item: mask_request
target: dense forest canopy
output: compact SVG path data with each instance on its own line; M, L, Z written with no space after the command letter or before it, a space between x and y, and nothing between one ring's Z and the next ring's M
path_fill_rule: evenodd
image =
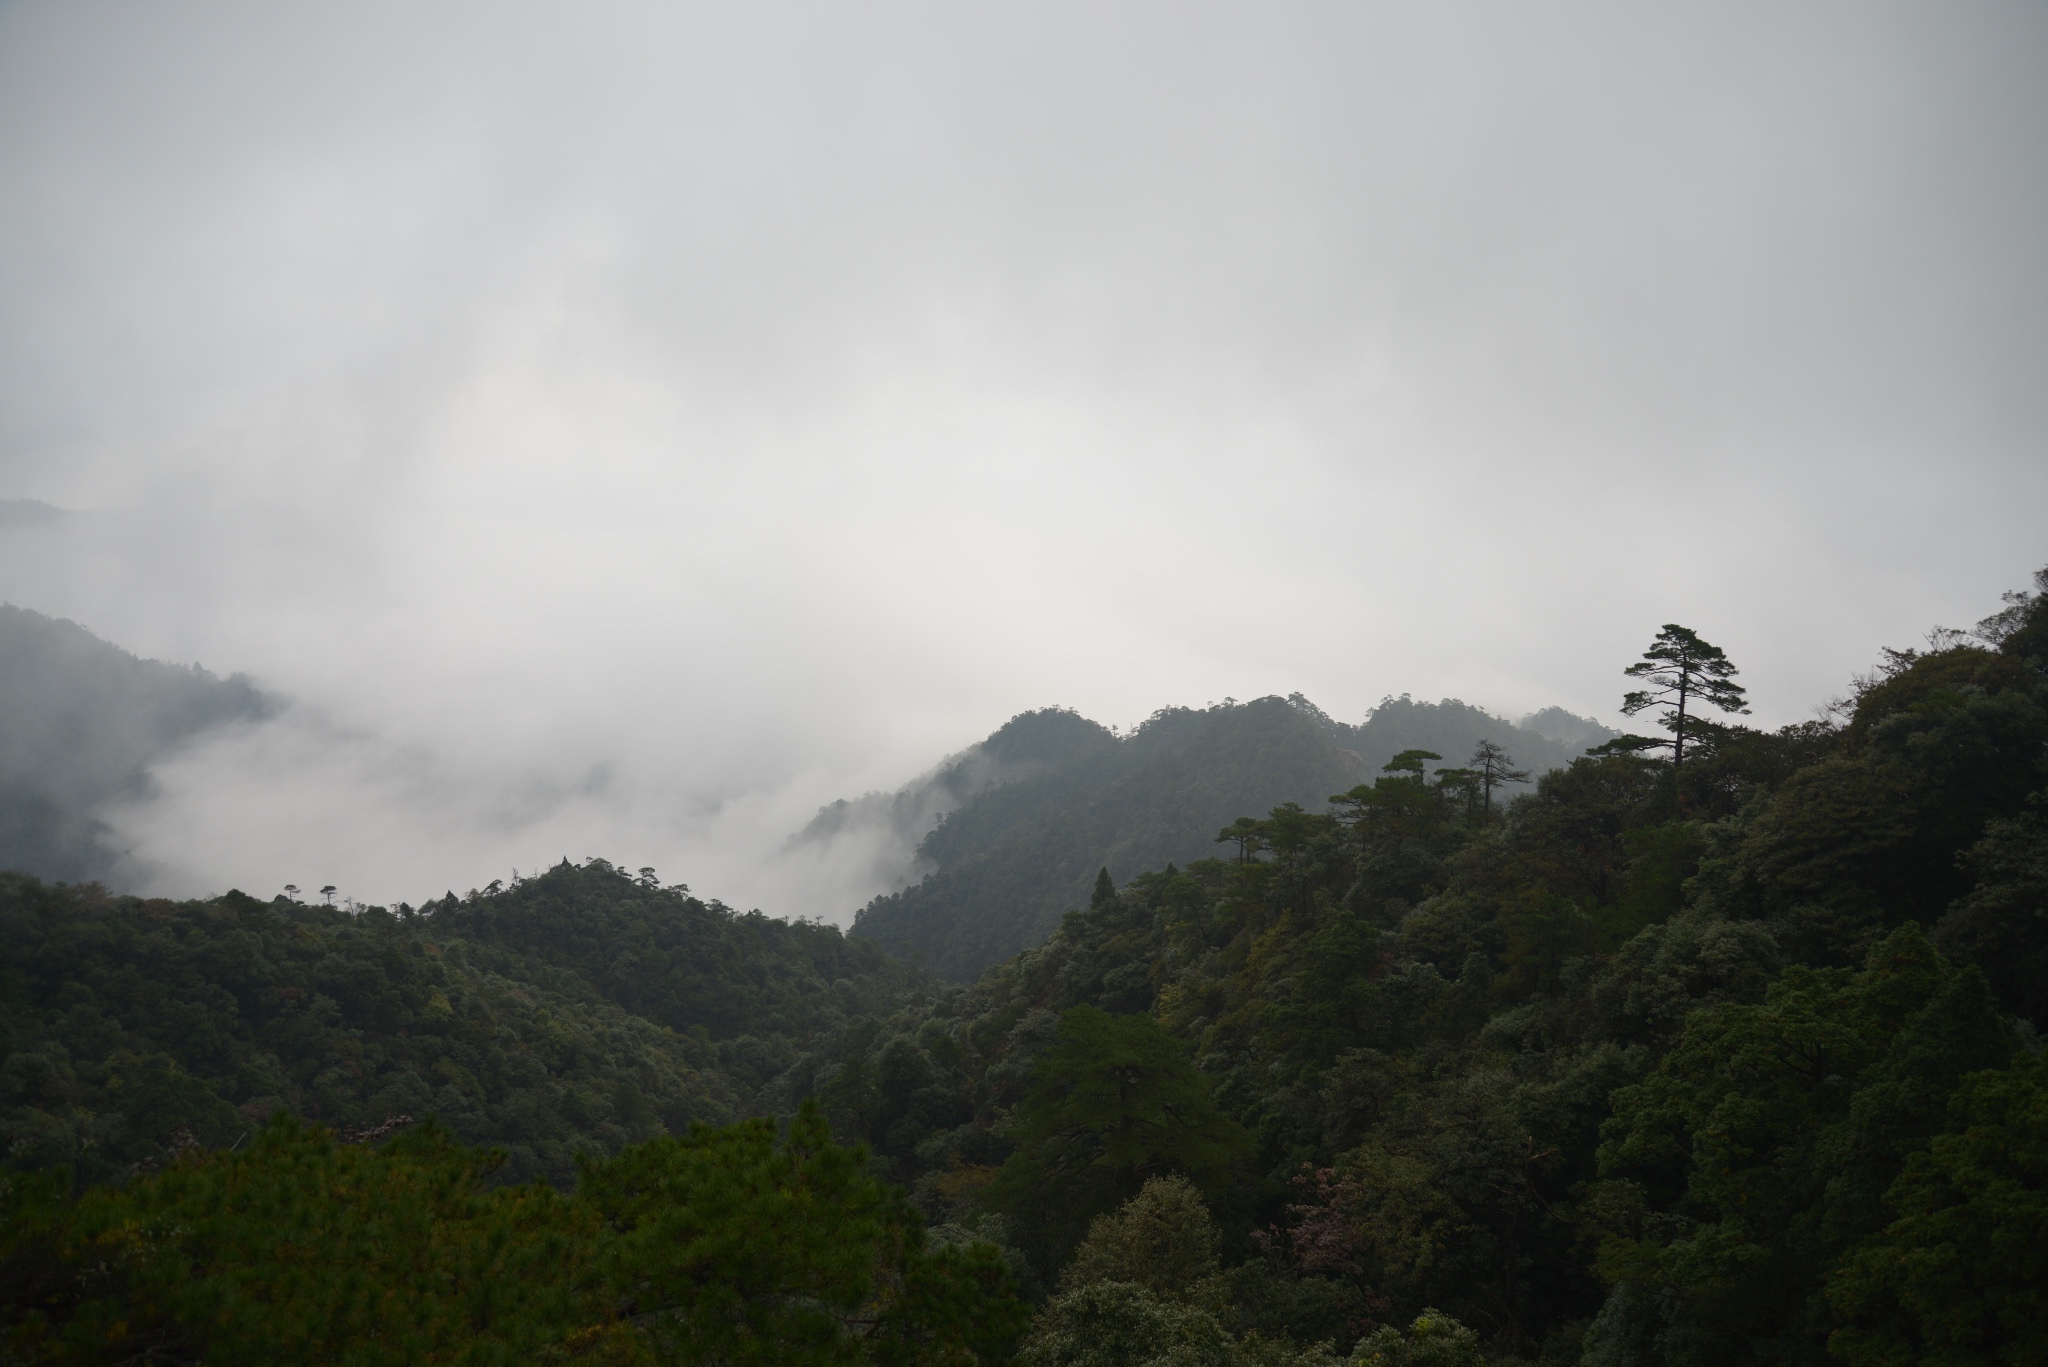
M716 1362L948 1367L1001 1356L1023 1318L1001 1263L989 1245L932 1245L902 1193L879 1180L807 1109L784 1131L768 1119L650 1140L607 1160L584 1160L574 1194L490 1181L501 1155L462 1148L437 1126L419 1126L372 1149L279 1118L242 1151L189 1152L168 1168L68 1201L58 1183L32 1176L0 1186L0 1271L7 1273L3 1360L57 1364L138 1362L402 1364L457 1363L479 1367L574 1360L624 1365Z
M213 901L180 903L108 896L94 886L51 887L19 875L0 875L0 1008L7 1059L0 1067L0 1141L18 1162L72 1164L83 1179L106 1178L163 1156L168 1136L184 1131L206 1145L228 1145L280 1109L348 1131L373 1127L393 1115L437 1115L459 1140L502 1146L507 1179L570 1178L577 1153L610 1154L656 1133L751 1114L754 1095L831 1027L903 1001L917 981L900 963L832 928L739 913L598 860L414 908L345 910L231 893Z
M915 847L915 868L928 870L916 884L877 898L858 913L852 932L909 956L943 977L964 981L1018 951L1045 942L1064 912L1085 904L1099 868L1121 877L1205 855L1214 830L1235 817L1293 800L1320 811L1329 792L1354 785L1402 751L1424 750L1459 764L1481 743L1500 745L1537 773L1567 763L1589 743L1613 736L1606 728L1553 707L1518 726L1456 700L1431 704L1389 697L1358 727L1334 721L1298 694L1195 708L1164 708L1125 736L1063 708L1024 713L914 788L888 799L886 818L900 825L918 813L937 822ZM855 815L835 805L798 838L823 838Z
M1044 945L886 1020L859 1022L784 1078L784 1104L814 1096L847 1136L865 1139L935 1221L999 1241L1045 1301L1027 1355L1102 1363L1101 1343L1171 1342L1218 1363L1356 1345L1361 1360L1620 1364L2036 1362L2048 1348L2048 1078L2035 1029L2048 1013L2048 579L1970 633L1937 633L1926 650L1892 651L1831 719L1763 732L1689 710L1682 767L1646 737L1615 737L1490 813L1467 771L1430 771L1405 754L1315 812L1292 802L1220 829L1221 855L1098 884ZM1216 1263L1178 1287L1153 1284L1142 1257L1111 1258L1167 1180L1182 1180L1174 1244L1215 1240Z
M172 905L10 877L0 887L5 960L3 1348L15 1361L260 1361L279 1344L332 1361L1018 1362L1028 1367L1394 1367L2031 1364L2048 1352L2048 764L2048 571L1982 623L1887 656L1826 719L1766 732L1724 707L1669 709L1668 739L1612 735L1510 799L1487 787L1492 760L1407 744L1320 795L1218 820L1197 857L1122 876L1098 863L1047 939L961 984L927 980L868 940L729 910L598 860L417 908L342 910L236 896ZM1675 623L1649 645L1637 681L1685 656L1731 690L1739 664ZM1085 757L1125 743L1058 712L1027 721Z

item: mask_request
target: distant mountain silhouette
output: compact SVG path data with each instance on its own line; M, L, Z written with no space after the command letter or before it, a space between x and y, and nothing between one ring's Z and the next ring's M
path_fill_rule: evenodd
M150 766L183 743L218 724L267 716L271 703L242 675L223 680L198 667L140 659L72 623L13 606L0 606L0 867L59 881L120 880L124 854L110 843L100 812L111 802L147 795Z
M63 520L70 515L64 509L33 499L0 499L0 528L46 526Z
M1065 911L1086 905L1099 868L1121 881L1141 871L1213 856L1217 830L1238 817L1291 801L1322 811L1330 795L1372 780L1396 753L1417 748L1443 755L1442 768L1461 765L1481 739L1497 742L1533 774L1564 765L1585 748L1615 734L1597 723L1551 707L1518 725L1456 700L1428 703L1389 697L1359 726L1336 722L1299 694L1197 708L1166 708L1124 737L1067 709L1022 713L993 734L896 794L876 794L826 807L791 843L828 840L861 829L902 854L900 890L876 898L857 914L852 931L959 981L1047 939Z

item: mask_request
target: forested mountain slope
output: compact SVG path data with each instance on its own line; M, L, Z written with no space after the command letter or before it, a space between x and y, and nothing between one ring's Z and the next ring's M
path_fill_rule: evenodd
M1703 696L1741 705L1734 666L1694 633L1668 625L1630 675L1685 668L1720 681L1655 737L1618 737L1488 805L1471 774L1395 762L1342 787L1324 811L1284 800L1200 859L1097 879L1045 943L956 986L936 986L868 942L739 915L598 860L398 912L348 911L236 895L192 904L113 897L10 875L0 880L0 1350L24 1361L262 1360L277 1342L388 1362L397 1307L412 1357L1135 1367L1875 1367L2048 1361L2048 571L1974 631L1891 653L1832 720L1761 732L1697 712ZM1033 714L1009 738L1066 756L1038 778L1102 763L1129 744L1067 713ZM1294 722L1324 725L1300 704L1249 705L1227 720L1247 752L1313 765ZM505 1147L506 1165L423 1128L368 1144L393 1110ZM1209 771L1165 742L1143 754L1199 797ZM273 1124L278 1106L356 1131L339 1137ZM775 1118L672 1139L660 1132L752 1112ZM1011 1279L1037 1307L1020 1343Z
M0 867L65 881L119 880L122 852L110 845L98 814L106 803L142 796L147 790L149 764L214 725L264 717L271 706L243 676L222 680L201 669L139 659L71 622L0 604Z
M229 894L211 901L182 903L109 896L93 885L54 887L17 874L0 877L0 1149L20 1165L72 1164L82 1179L115 1176L133 1163L162 1158L179 1130L206 1146L231 1144L280 1109L345 1130L377 1125L391 1115L437 1116L464 1142L505 1147L508 1178L569 1180L576 1153L608 1154L655 1133L748 1115L755 1092L834 1025L902 1003L915 983L903 966L835 929L738 913L594 860L423 908L345 910Z
M891 814L943 809L945 815L916 848L923 880L863 907L852 931L960 981L1020 950L1044 942L1065 911L1084 904L1101 867L1118 876L1209 856L1218 829L1240 815L1290 801L1322 811L1330 794L1351 788L1403 750L1426 749L1444 757L1436 768L1462 764L1481 739L1503 744L1523 767L1537 773L1569 762L1585 745L1614 733L1554 708L1532 719L1540 729L1523 729L1454 699L1435 704L1389 698L1359 727L1335 722L1297 694L1195 709L1164 709L1125 737L1060 708L1022 714L918 787L892 798ZM845 819L830 807L820 820Z
M1466 785L1394 771L1356 788L1328 814L1285 805L1246 827L1243 851L1137 875L1066 917L1046 944L892 1017L853 1022L781 1081L782 1106L815 1097L846 1136L866 1139L936 1221L1003 1242L1049 1296L1034 1332L1033 1367L1107 1362L1091 1344L1199 1341L1206 1361L1252 1365L1323 1339L1392 1362L1651 1364L2014 1363L2048 1360L2048 1067L2037 1029L2048 1017L2048 585L1927 651L1890 652L1839 720L1766 732L1690 717L1682 769L1638 739L1615 742L1552 773L1502 814L1481 811Z

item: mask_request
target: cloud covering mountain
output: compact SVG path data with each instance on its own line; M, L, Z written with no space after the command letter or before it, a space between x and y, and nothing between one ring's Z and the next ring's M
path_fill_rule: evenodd
M1207 6L684 6L98 4L0 9L0 496L71 511L0 524L0 595L148 656L246 672L283 710L166 759L120 829L168 892L331 882L378 901L599 853L778 911L852 906L869 867L769 858L824 801L900 784L1020 710L1058 703L1128 728L1164 704L1301 692L1348 719L1391 691L1612 717L1620 668L1664 621L1688 622L1741 663L1762 722L1790 721L1867 661L1870 640L1907 643L2036 568L2048 488L2048 269L2036 240L2048 194L2048 15L1995 4Z

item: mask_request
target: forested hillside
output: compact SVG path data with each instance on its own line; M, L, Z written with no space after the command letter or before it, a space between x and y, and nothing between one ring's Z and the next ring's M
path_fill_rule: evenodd
M1345 790L1326 814L1288 805L1236 826L1225 856L1110 880L1040 947L892 1017L856 1021L782 1080L782 1105L814 1097L846 1137L865 1139L937 1223L1000 1241L1046 1301L1026 1352L1037 1365L1140 1361L1164 1341L1213 1362L1266 1363L1324 1341L1365 1361L1625 1364L2024 1363L2048 1360L2048 1071L2036 1029L2048 1007L2048 573L1972 633L1938 633L1930 650L1890 652L1836 721L1757 732L1702 704L1698 686L1720 669L1726 707L1742 704L1732 664L1684 628L1666 628L1637 673L1697 668L1689 717L1649 700L1667 734L1612 741L1490 813L1467 777L1397 767Z
M336 907L228 895L176 904L0 875L0 1363L527 1363L830 1362L888 1367L949 1367L1007 1359L1026 1317L999 1251L982 1240L928 1240L916 1208L855 1150L836 1145L815 1109L757 1120L759 1086L849 1021L900 1010L920 985L901 964L827 926L771 921L594 860L414 908Z
M937 985L862 939L731 910L597 860L416 908L343 910L239 896L183 905L0 879L6 1169L0 1196L0 1361L598 1361L1256 1367L1674 1367L2041 1363L2048 1352L2048 788L2048 574L1974 629L1887 654L1830 719L1768 731L1744 727L1737 664L1685 626L1667 625L1617 681L1648 735L1614 736L1506 801L1481 766L1431 762L1413 744L1327 787L1322 811L1292 800L1212 827L1199 858L1117 878L1104 866L1046 940L963 984ZM1076 769L1131 743L1057 711L1019 718L1013 741L1061 748ZM1278 700L1225 714L1248 745L1313 765L1316 751L1284 748L1310 711Z
M280 1118L253 1135L246 1149L183 1148L164 1168L70 1197L59 1172L0 1177L0 1362L60 1367L126 1363L203 1363L223 1367L316 1363L353 1367L440 1362L482 1367L575 1361L605 1364L769 1363L941 1367L1004 1359L1025 1316L994 1248L928 1242L916 1211L806 1110L784 1128L767 1119L655 1139L579 1164L575 1192L500 1181L498 1154L462 1147L431 1122L354 1143Z
M109 896L95 886L49 886L20 875L0 874L0 1146L20 1165L71 1165L81 1180L102 1180L163 1157L180 1131L205 1146L230 1145L281 1109L349 1132L376 1127L393 1115L436 1116L463 1143L500 1145L508 1156L503 1178L569 1180L577 1152L604 1155L660 1132L752 1114L754 1094L832 1026L903 1002L914 980L899 963L832 928L745 915L596 861L412 909L344 909L228 894L214 901L177 903Z
M1355 785L1403 750L1431 751L1433 767L1460 766L1482 740L1501 744L1525 770L1537 773L1568 763L1584 746L1614 733L1553 707L1521 728L1455 700L1432 704L1389 698L1360 726L1337 723L1299 695L1193 709L1166 708L1123 737L1070 711L1052 709L1019 715L972 750L890 801L885 812L897 826L923 812L938 820L915 850L922 881L875 900L859 912L852 930L945 976L962 981L1049 936L1063 912L1085 904L1099 867L1119 877L1208 855L1218 827L1240 815L1291 800L1322 811L1329 793ZM814 839L852 814L829 807L811 833Z
M146 794L149 764L214 725L263 717L268 703L243 676L222 680L198 668L142 660L93 636L77 624L0 604L0 867L66 881L119 879L123 853L110 843L98 812L109 803Z

